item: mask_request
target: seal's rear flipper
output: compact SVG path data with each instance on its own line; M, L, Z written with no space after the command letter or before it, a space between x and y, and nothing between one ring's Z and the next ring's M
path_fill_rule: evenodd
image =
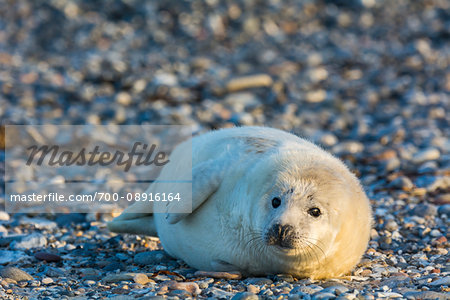
M152 204L148 202L135 202L134 204L124 210L121 215L116 218L112 221L107 223L107 226L110 231L119 233L123 233L140 234L152 236L157 236L157 233L154 221L152 210Z
M121 233L140 234L152 236L157 236L157 232L155 227L153 215L149 215L141 214L145 216L135 218L125 219L119 219L119 217L110 222L106 223L108 228L111 232ZM128 215L124 213L120 217Z

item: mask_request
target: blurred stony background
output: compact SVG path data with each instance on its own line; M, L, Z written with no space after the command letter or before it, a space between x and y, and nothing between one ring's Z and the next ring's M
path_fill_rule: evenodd
M191 124L198 131L237 125L265 125L285 129L313 140L343 159L361 179L374 207L375 223L369 248L362 262L349 278L323 282L293 279L283 275L241 280L203 278L181 262L169 259L160 252L145 252L160 248L157 240L129 235L115 236L104 229L106 215L11 215L0 211L0 263L5 266L0 272L0 298L26 297L45 299L76 297L98 299L115 295L180 298L190 296L245 299L311 299L365 299L402 297L410 299L449 299L448 230L450 211L449 109L450 105L450 2L437 0L259 1L142 1L134 0L88 1L50 0L46 1L0 0L0 123L4 124ZM4 151L0 151L0 168L4 169Z

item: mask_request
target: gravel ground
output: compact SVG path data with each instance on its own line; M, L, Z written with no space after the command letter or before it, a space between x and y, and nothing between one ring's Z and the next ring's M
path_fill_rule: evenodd
M54 0L50 1L0 0L0 115L2 124L192 124L201 131L236 125L264 125L281 128L311 139L344 160L360 178L373 205L375 222L368 249L361 262L349 276L327 281L314 281L283 275L239 279L237 274L201 273L165 255L157 239L128 235L116 235L106 231L105 221L112 218L110 214L33 215L0 213L0 299L130 299L144 297L148 299L198 297L245 299L374 299L382 298L450 299L449 235L450 199L449 111L450 107L450 2L434 0L422 1L353 0L343 1L229 1L225 4L216 0L200 1L85 1ZM4 168L4 151L0 151L0 168Z

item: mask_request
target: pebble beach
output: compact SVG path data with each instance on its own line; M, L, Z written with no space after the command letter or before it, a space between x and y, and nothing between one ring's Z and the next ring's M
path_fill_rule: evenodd
M437 0L418 1L410 0L287 1L273 0L140 1L132 0L90 1L86 0L16 1L0 0L0 183L0 299L7 299L277 299L450 299L450 257L449 253L450 195L450 2ZM295 278L287 274L276 274L264 277L242 277L240 273L212 272L192 269L188 265L165 254L158 238L112 233L105 226L116 213L78 213L66 214L5 212L5 125L61 125L95 124L136 125L144 124L189 125L198 133L220 128L254 125L281 128L314 142L341 159L359 178L372 204L374 221L370 242L361 262L347 276L326 280Z

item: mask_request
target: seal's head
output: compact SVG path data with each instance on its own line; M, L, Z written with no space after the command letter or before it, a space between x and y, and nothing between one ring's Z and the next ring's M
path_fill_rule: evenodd
M318 154L289 152L279 156L275 164L268 164L260 168L271 168L269 183L261 193L259 209L255 217L259 236L250 244L259 243L258 247L267 262L266 268L270 268L272 273L290 273L300 277L323 278L340 276L350 271L360 259L368 244L371 225L371 211L369 202L357 179L339 160L319 149Z

